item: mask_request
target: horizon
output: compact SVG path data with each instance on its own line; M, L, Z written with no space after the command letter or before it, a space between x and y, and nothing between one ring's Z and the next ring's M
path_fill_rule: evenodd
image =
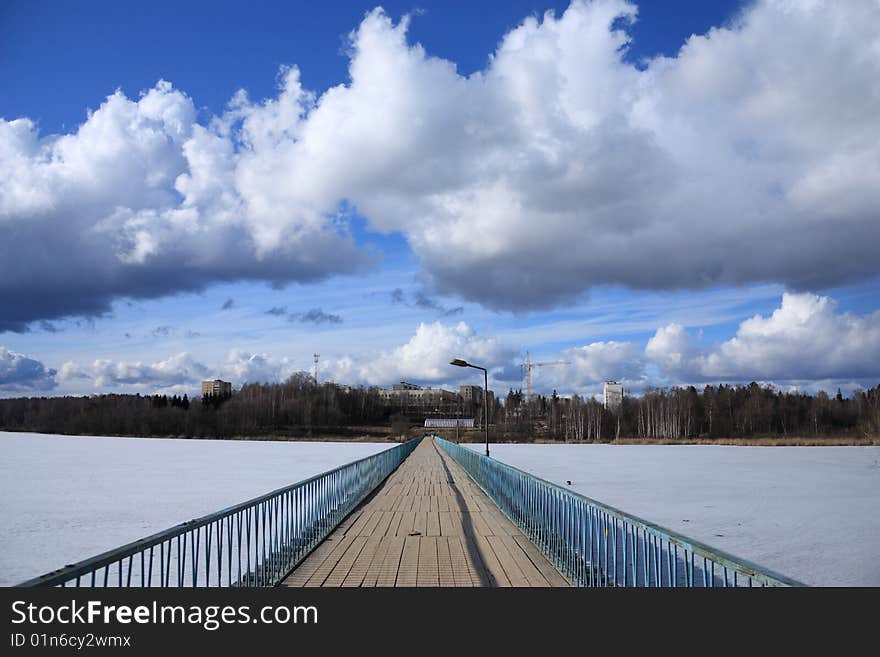
M839 394L844 400L855 400L857 393L867 393L876 387L880 388L880 382L866 388L857 387L847 393L841 388L830 392L824 389L813 391L800 390L792 387L786 390L780 388L771 382L755 381L731 383L720 381L698 383L678 383L663 387L652 387L640 388L633 391L623 388L623 396L638 398L650 393L661 393L693 388L698 394L703 394L706 388L748 388L754 385L779 395L790 394L814 397L822 393L833 399ZM190 400L201 399L206 395L194 389L180 392L164 393L149 393L118 391L82 393L70 393L62 395L25 395L0 397L0 399L49 399L63 397L97 397L109 395L151 397L186 398ZM600 403L604 402L604 393L579 395L578 393L562 394L553 389L550 393L535 391L533 396L540 398L553 397L570 400L577 397L584 401L594 400ZM280 381L248 381L232 386L233 394L240 392L244 386L253 385L263 386L272 385L286 385L290 379L300 375L307 379L313 379L313 374L303 370L291 373L288 379ZM318 386L328 385L340 388L369 391L389 390L391 385L358 384L354 385L332 380L319 381ZM500 404L504 406L510 394L526 396L525 388L518 386L499 391L490 386L489 391ZM460 394L450 385L423 385L420 389L439 390ZM461 383L461 387L474 385L469 383ZM617 383L615 380L606 383Z

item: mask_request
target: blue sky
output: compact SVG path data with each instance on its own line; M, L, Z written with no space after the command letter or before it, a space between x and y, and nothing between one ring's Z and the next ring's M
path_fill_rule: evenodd
M529 15L563 11L569 3L512 0L503 2L471 2L456 0L413 2L251 2L245 10L239 1L197 1L183 3L164 0L142 5L102 0L62 3L51 0L10 0L0 9L2 49L0 115L7 117L28 116L37 120L45 133L72 129L82 121L85 109L94 106L119 87L131 97L165 78L186 91L208 112L220 112L236 89L245 88L257 99L273 95L278 66L296 64L303 70L303 81L309 88L321 90L346 81L345 38L369 10L381 5L393 17L414 13L410 39L423 44L430 53L451 60L464 75L482 69L501 37ZM720 0L708 3L695 0L654 1L639 5L640 20L633 28L633 61L659 54L674 54L687 37L729 20L744 3L740 0Z
M461 375L443 366L454 355L489 363L496 388L518 387L521 358L569 360L571 365L535 373L538 389L597 395L605 378L622 379L633 391L654 385L756 380L805 389L877 385L880 342L877 191L880 180L876 83L879 66L868 45L879 14L870 7L789 8L775 2L596 2L464 2L372 3L224 3L6 2L0 15L0 276L0 395L195 391L202 376L271 381L312 366L312 352L322 353L322 376L344 383L387 385L403 378L431 385L456 385Z

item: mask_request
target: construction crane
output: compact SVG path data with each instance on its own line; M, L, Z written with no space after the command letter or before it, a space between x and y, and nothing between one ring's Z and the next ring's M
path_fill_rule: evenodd
M527 401L531 401L532 397L532 368L546 366L565 365L572 364L568 361L561 360L553 361L531 362L529 351L527 351L524 365L526 377L527 393Z

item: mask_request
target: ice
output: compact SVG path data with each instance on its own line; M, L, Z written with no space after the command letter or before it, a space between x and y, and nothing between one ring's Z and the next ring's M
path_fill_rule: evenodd
M492 457L564 486L607 504L802 581L818 585L880 585L880 447L778 447L559 445L503 445L491 446ZM190 440L80 437L0 432L0 584L9 585L297 481L387 448L389 444Z
M809 584L843 586L853 585L880 586L880 447L809 447L655 446L573 444L563 445L522 445L502 444L489 447L492 457L614 507ZM480 452L485 446L471 445Z
M0 585L11 585L200 516L205 515L388 448L388 443L282 442L89 437L0 432Z

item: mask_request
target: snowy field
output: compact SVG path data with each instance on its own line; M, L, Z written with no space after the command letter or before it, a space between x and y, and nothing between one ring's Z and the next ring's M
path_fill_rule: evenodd
M493 457L563 486L568 479L575 491L813 585L880 585L880 447L781 447L552 445L492 445ZM0 432L0 584L8 585L286 485L387 448L388 444L214 441L76 437Z
M210 513L388 448L389 444L192 440L84 437L0 432L0 585L10 585L167 528L190 519Z
M880 585L880 447L786 447L574 445L492 445L489 453L497 459L564 487L569 479L574 491L812 585ZM485 446L469 445L480 452Z

